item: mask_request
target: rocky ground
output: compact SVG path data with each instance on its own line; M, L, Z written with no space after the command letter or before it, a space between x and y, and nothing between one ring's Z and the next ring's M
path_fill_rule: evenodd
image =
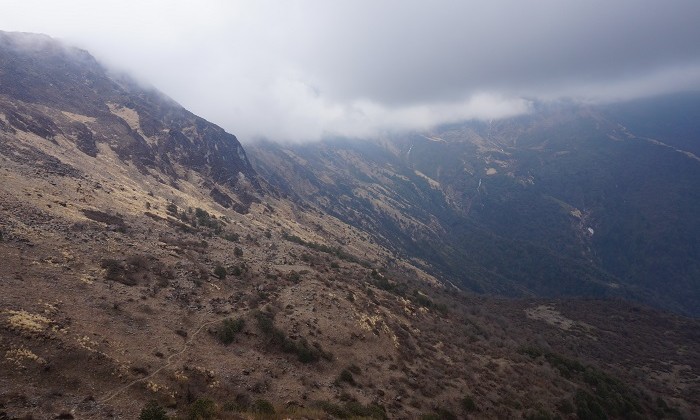
M365 235L331 217L278 198L264 197L244 214L223 207L206 196L196 184L183 180L176 186L159 183L102 149L96 158L80 160L38 136L27 134L23 140L5 144L0 167L2 284L0 406L7 417L135 418L152 399L173 415L183 416L206 405L221 418L243 418L269 401L279 414L311 418L366 416L410 418L428 415L484 418L530 416L580 417L599 406L616 418L632 408L641 415L695 417L698 413L698 322L619 302L502 300L474 296L444 285L374 243ZM34 146L41 161L12 159L19 148Z

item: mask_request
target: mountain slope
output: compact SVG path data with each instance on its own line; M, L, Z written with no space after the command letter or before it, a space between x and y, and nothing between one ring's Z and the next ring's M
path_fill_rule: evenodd
M177 185L178 180L189 177L192 172L213 182L210 193L224 206L234 206L244 212L251 198L245 189L260 189L243 149L236 139L222 129L192 114L173 101L154 90L141 88L132 79L112 77L85 51L65 47L44 36L29 34L14 34L0 33L0 46L3 50L0 92L0 106L4 115L0 128L5 135L13 135L17 130L29 132L64 147L63 140L89 157L96 158L100 151L99 145L107 145L122 160L129 162L145 175L152 173L162 182ZM227 189L240 197L236 200L223 191Z
M594 108L571 105L539 106L531 115L488 123L473 122L437 128L429 133L418 133L362 142L335 140L318 144L282 146L267 142L249 146L254 165L269 181L299 200L312 202L345 221L372 234L381 242L405 257L421 259L423 268L473 290L507 295L623 297L698 316L700 296L700 249L696 238L700 237L700 185L700 160L691 151L699 141L694 127L700 96L688 95L678 98L658 98L657 106L633 104ZM644 130L638 113L654 114L656 131ZM627 124L638 122L640 132L633 132L617 121L618 117ZM684 109L682 116L653 109ZM662 140L646 137L652 133Z
M461 292L428 272L429 262L402 257L402 244L341 221L357 198L344 184L353 180L320 175L293 187L324 190L333 181L349 197L336 202L335 188L323 196L339 217L320 211L320 205L296 194L291 200L248 166L245 152L233 137L157 93L108 73L88 55L37 35L0 33L0 122L0 418L137 418L143 409L162 410L174 418L254 418L275 409L271 418L499 418L542 417L589 418L602 413L612 417L698 417L700 413L698 321L618 301L556 300L504 300ZM444 235L428 207L402 222L436 240ZM361 163L348 153L334 164L349 171ZM407 205L401 195L377 184L372 190ZM361 207L355 208L357 220L381 228ZM431 200L418 189L413 199ZM396 177L388 170L374 176ZM434 199L437 209L450 209Z

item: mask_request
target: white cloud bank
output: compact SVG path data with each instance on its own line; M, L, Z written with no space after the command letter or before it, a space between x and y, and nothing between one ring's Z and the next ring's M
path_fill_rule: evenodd
M259 137L289 141L313 140L325 135L368 136L384 130L420 129L436 124L474 118L499 118L528 111L529 99L571 99L592 102L609 101L700 88L700 29L700 2L693 0L656 1L648 0L589 1L547 0L524 2L517 0L482 1L340 0L320 3L304 0L276 1L167 1L5 0L0 15L0 29L45 33L87 49L107 65L123 69L156 86L192 111L226 128L244 141Z

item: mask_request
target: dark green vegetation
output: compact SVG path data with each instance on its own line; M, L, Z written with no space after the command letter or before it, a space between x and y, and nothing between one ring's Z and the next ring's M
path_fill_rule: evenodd
M217 265L214 270L214 275L223 280L224 279L226 278L227 272L226 268L220 265Z
M475 122L441 127L426 135L404 135L391 138L389 147L373 142L334 140L316 144L287 147L262 142L250 148L256 169L281 190L300 200L311 200L327 212L361 229L402 257L420 258L426 270L474 291L512 296L564 296L619 297L636 300L686 314L699 315L700 282L700 158L692 154L700 149L698 122L700 118L700 94L690 94L595 108L571 105L537 106L531 115L489 123ZM303 159L303 167L286 154L291 152ZM333 183L326 181L332 173Z
M326 245L313 242L306 241L297 236L283 232L283 239L295 243L302 245L311 249L336 256L336 257L347 261L356 263L366 267L371 265L367 262L359 259L353 255L345 252L339 247L330 247Z
M580 385L574 396L573 402L567 401L560 402L560 409L565 415L575 411L579 419L604 419L613 418L644 419L648 414L643 405L650 406L651 397L628 385L600 370L554 353L533 348L522 349L524 354L535 359L542 358L559 372L561 376ZM659 397L653 414L657 418L681 418L680 413L676 410L669 408L665 401Z
M448 310L446 303L437 303L423 292L416 289L411 290L409 285L407 283L391 279L390 278L391 275L379 273L377 270L372 270L370 276L374 285L378 288L392 293L410 300L417 305L427 308L436 310L442 314L446 314Z
M237 319L227 319L221 322L216 331L216 335L220 342L225 345L228 345L234 342L236 335L243 330L245 323L243 319L239 318Z
M325 401L320 401L315 403L314 405L335 418L344 419L355 418L359 417L363 418L380 419L387 419L386 411L382 406L374 404L363 405L355 401L348 401L341 405Z
M189 413L187 419L190 420L214 420L217 416L217 409L216 405L212 400L204 398L200 398L195 401L190 407Z
M162 407L155 401L150 401L142 410L139 416L139 420L167 420L168 417L163 407Z
M176 218L189 225L190 226L181 226L182 231L191 231L190 227L204 229L207 233L233 239L238 237L233 233L224 233L225 220L218 220L216 216L210 215L207 211L200 208L190 209L180 211L175 203L169 203L166 208L169 215Z
M473 397L469 395L466 395L461 401L462 409L466 412L473 412L477 410L477 406L475 402Z
M133 286L141 284L148 284L152 279L156 280L159 286L167 285L168 281L174 278L174 273L172 269L157 263L154 259L143 255L135 254L127 257L123 260L119 259L109 258L102 259L100 263L101 268L105 270L105 278L110 282L115 281L128 286Z
M274 406L268 401L263 399L258 399L252 404L251 409L252 412L260 414L274 414L275 410Z
M274 325L274 315L263 312L258 312L255 316L259 328L264 335L266 339L267 346L272 349L296 355L298 360L303 363L314 363L321 359L332 360L333 356L331 353L324 351L320 345L316 343L313 345L309 344L306 338L302 337L298 340L292 340L281 330Z

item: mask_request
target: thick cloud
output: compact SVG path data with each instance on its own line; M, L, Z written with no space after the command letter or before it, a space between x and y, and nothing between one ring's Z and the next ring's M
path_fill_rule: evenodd
M673 91L700 88L700 3L696 0L646 1L642 0L588 1L559 0L423 1L396 0L374 1L196 1L74 1L50 2L23 0L6 2L0 15L0 29L43 32L87 49L107 64L124 69L153 84L195 112L247 140L259 136L284 140L315 139L325 134L370 135L383 130L423 128L439 123L471 118L496 118L528 111L528 100L565 98L594 102L631 98Z

